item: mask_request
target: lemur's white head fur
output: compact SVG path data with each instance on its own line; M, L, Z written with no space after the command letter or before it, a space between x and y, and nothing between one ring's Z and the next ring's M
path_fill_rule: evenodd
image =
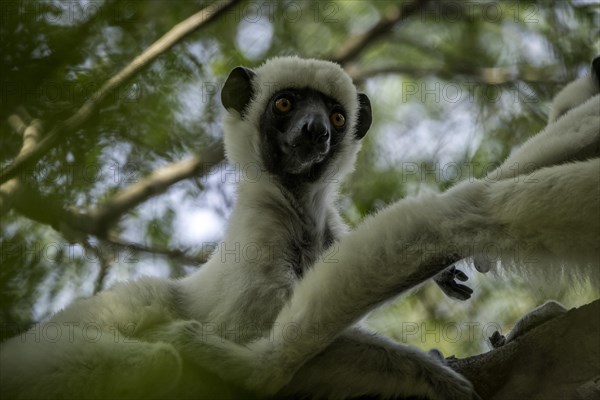
M299 89L308 88L316 90L340 103L346 112L347 120L346 134L340 144L334 159L329 160L328 171L324 174L329 181L339 179L351 172L360 146L360 138L355 136L357 120L361 105L357 91L351 79L337 63L314 59L303 59L292 56L272 58L254 70L247 70L251 77L252 96L240 112L228 107L224 120L224 135L225 149L228 160L238 167L257 166L265 170L261 154L260 118L275 93L283 89ZM229 96L235 95L244 96L235 88L229 88ZM239 101L230 97L230 101ZM227 90L227 83L223 91Z

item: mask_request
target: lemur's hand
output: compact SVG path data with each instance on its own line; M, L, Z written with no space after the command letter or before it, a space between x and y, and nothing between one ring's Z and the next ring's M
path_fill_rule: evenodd
M438 274L433 279L444 293L448 296L452 298L464 301L469 299L473 293L473 289L465 285L458 282L458 281L465 282L469 277L462 271L453 266L451 266Z
M506 337L498 332L500 331L496 331L489 337L489 341L491 345L494 349L504 346L506 342Z

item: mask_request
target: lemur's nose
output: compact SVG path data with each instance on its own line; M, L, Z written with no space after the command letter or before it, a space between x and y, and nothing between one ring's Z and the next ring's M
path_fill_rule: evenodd
M326 141L329 137L329 131L326 119L322 115L318 114L313 114L308 117L302 129L303 133L309 136L314 143L321 143Z

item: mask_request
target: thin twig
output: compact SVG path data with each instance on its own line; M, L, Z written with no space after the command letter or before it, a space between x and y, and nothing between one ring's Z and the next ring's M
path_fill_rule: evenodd
M86 251L93 253L97 260L99 264L99 268L94 285L94 294L98 293L103 289L105 280L109 270L111 266L111 263L108 258L104 255L100 244L96 245L98 246L91 245L87 239L83 239L79 241Z
M453 70L455 81L457 75L472 82L487 85L504 85L513 84L517 82L544 83L551 83L555 84L561 82L549 74L546 68L530 71L523 72L511 67L490 67L486 68L478 68L457 70ZM380 75L395 74L402 74L417 78L435 75L439 76L447 74L448 71L442 69L428 68L421 68L409 66L399 66L395 65L375 68L362 71L355 68L349 68L348 72L355 83L359 84L372 77Z
M102 240L109 244L129 249L136 252L140 252L164 256L170 259L176 259L191 265L200 265L205 263L211 254L204 252L199 255L195 256L188 254L188 252L184 250L160 248L152 247L141 244L128 241L114 236L111 236Z

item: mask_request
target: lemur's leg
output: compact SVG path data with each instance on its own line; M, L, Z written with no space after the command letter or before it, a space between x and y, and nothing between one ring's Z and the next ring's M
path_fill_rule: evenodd
M223 379L249 387L260 394L272 394L277 391L276 396L302 396L333 399L340 399L365 395L387 398L416 396L442 400L475 399L472 385L464 378L445 365L438 357L394 342L362 328L354 327L347 330L316 356L304 363L297 372L288 373L284 365L274 365L272 371L273 381L290 380L283 388L269 385L271 381L255 380L248 365L265 366L261 353L253 353L251 344L246 346L234 343L213 335L207 335L200 323L193 321L180 321L171 324L166 335L174 339L173 343L184 359L219 373ZM287 331L289 341L294 339L294 331L291 325ZM315 341L321 340L316 332Z
M150 343L115 335L114 331L96 331L92 329L68 329L57 330L58 324L50 323L40 325L40 334L30 331L22 336L17 336L2 344L0 378L0 393L3 398L19 399L62 398L100 399L133 398L153 399L165 395L178 384L182 371L181 358L173 346L166 343Z

